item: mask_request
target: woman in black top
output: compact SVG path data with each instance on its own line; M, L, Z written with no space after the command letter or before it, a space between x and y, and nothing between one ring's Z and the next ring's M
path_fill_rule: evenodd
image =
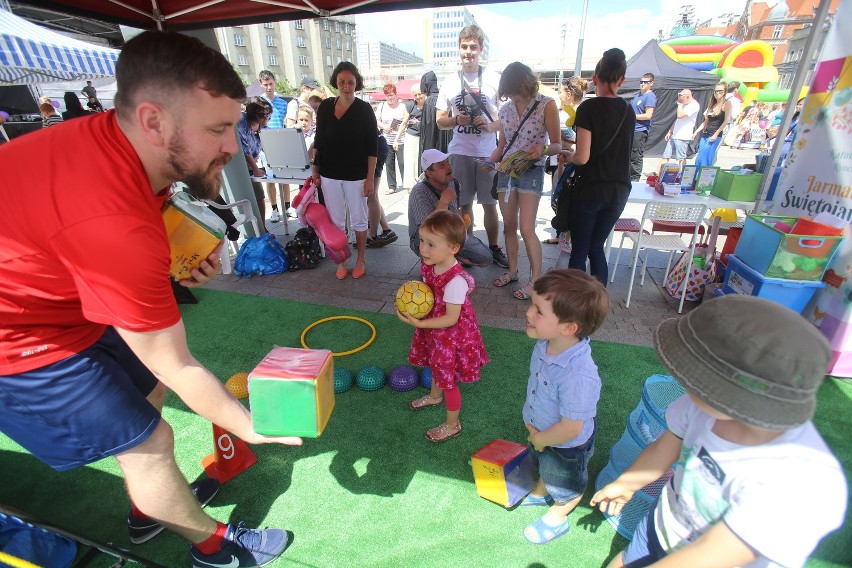
M717 150L722 140L721 134L728 122L731 112L731 103L725 99L726 83L721 81L715 87L712 101L705 113L705 118L703 122L693 134L693 138L701 133L698 152L695 161L696 167L711 166L715 163Z
M64 102L67 110L62 113L63 120L67 120L92 114L84 109L79 99L75 93L68 91L64 93Z
M367 197L375 191L373 174L376 166L377 146L377 124L375 116L369 104L355 97L355 92L363 89L363 79L355 66L348 62L340 62L333 71L330 82L339 89L339 97L325 99L317 110L316 133L314 141L315 155L312 176L314 181L321 189L331 221L341 230L345 230L346 214L348 208L351 225L356 234L357 258L352 274L353 278L360 278L365 272L365 249L368 225L367 210ZM339 264L336 274L338 279L346 278L348 271L345 260Z
M622 50L614 48L606 51L596 67L593 79L596 97L588 100L578 107L575 121L576 143L574 151L563 151L565 161L576 165L575 176L579 175L582 180L581 186L570 195L568 221L572 244L569 267L584 270L588 257L591 274L606 285L608 278L608 269L604 248L605 241L625 207L631 188L630 161L635 120L635 114L629 104L616 95L625 78L626 59Z

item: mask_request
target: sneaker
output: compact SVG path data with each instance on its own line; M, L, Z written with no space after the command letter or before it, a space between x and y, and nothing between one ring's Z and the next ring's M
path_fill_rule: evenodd
M366 240L365 246L372 249L375 248L380 248L388 244L393 241L383 240L381 236L373 237L368 236Z
M390 244L398 240L398 237L394 231L390 229L381 232L383 233L376 238L382 241L386 244Z
M279 529L246 529L241 521L236 527L229 525L220 551L209 555L203 553L194 546L191 547L192 564L194 568L230 568L263 566L273 561L285 551L292 539L292 533Z
M272 209L270 216L270 222L276 223L280 221L280 214L278 210L276 209Z
M146 518L142 519L131 514L128 515L128 528L130 537L130 541L134 544L141 544L150 540L163 531L165 527L155 520L150 518ZM198 500L201 507L205 507L219 491L220 484L217 480L205 477L196 481L189 486L191 490Z
M500 247L497 245L491 245L490 247L492 255L493 262L504 268L509 268L509 262L507 257Z

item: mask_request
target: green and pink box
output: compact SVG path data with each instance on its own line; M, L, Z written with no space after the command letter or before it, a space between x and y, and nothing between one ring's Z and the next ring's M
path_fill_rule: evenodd
M331 351L282 347L275 347L249 374L248 380L250 405L254 430L259 434L277 436L319 437L327 426L335 403L333 377L335 371Z

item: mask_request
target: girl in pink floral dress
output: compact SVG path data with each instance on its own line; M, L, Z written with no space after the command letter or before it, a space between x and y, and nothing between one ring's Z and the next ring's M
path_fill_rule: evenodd
M474 281L456 261L455 255L465 243L466 229L463 219L456 213L446 210L432 212L421 224L419 230L420 240L421 272L424 282L433 290L435 301L434 309L425 319L419 320L408 314L396 312L400 319L416 328L408 360L415 366L431 367L433 379L430 393L411 402L410 408L417 410L445 403L447 416L443 423L426 431L426 438L434 442L441 442L459 435L461 431L459 416L461 405L461 395L458 382L470 383L480 379L479 370L489 361L470 300L470 295L474 288Z

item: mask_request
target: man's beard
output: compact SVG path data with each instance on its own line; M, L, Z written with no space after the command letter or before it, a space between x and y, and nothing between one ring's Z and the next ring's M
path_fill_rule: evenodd
M193 170L183 161L183 156L187 156L187 146L180 130L169 143L168 150L168 162L174 178L186 184L188 192L196 198L212 200L219 196L223 181L221 173L213 175L212 170L218 166L227 164L231 160L231 155L225 155L211 162L206 170L197 169Z

